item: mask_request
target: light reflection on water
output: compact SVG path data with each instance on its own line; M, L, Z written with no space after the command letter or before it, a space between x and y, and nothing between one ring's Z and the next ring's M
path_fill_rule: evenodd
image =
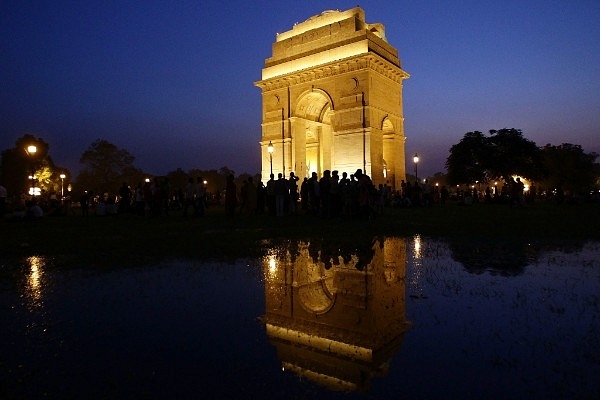
M26 264L29 268L29 271L24 289L24 295L27 300L28 306L31 309L39 308L42 307L43 302L42 302L44 286L44 271L45 261L43 257L35 256L31 256L26 259Z
M59 398L86 397L123 398L234 398L247 396L273 398L362 398L365 392L371 398L598 398L600 390L596 377L600 375L600 242L557 248L536 244L441 241L417 236L409 238L379 238L363 243L339 243L334 240L286 241L272 246L261 260L241 260L231 264L183 260L165 262L143 268L116 267L110 270L76 269L61 271L41 256L23 260L22 276L0 278L0 398Z

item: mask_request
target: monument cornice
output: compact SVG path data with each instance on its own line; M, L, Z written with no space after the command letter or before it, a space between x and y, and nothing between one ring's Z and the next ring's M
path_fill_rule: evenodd
M325 64L321 66L301 70L271 78L255 82L254 85L266 91L270 91L304 83L311 82L320 79L332 77L352 72L370 69L401 85L402 80L409 78L410 75L399 67L391 63L384 58L374 53L369 53L364 55L354 56Z

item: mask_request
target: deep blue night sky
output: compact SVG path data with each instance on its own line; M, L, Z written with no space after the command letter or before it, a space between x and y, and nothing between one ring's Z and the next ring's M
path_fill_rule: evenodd
M350 1L139 1L125 0L96 2L7 0L0 2L0 150L13 147L15 140L27 132L42 138L50 144L50 153L56 164L78 172L80 155L97 138L106 139L136 156L135 165L152 174L163 174L179 167L209 169L227 166L238 172L260 172L260 90L252 85L260 79L265 57L269 57L276 33L290 30L294 24L329 9L346 10L358 4ZM420 153L419 173L428 174L443 170L448 151L467 131L507 128L521 128L525 136L540 145L568 143L581 144L586 152L600 152L600 4L598 0L550 1L390 1L362 1L368 23L383 22L389 42L398 49L404 68L412 77L404 82L404 109L407 154Z

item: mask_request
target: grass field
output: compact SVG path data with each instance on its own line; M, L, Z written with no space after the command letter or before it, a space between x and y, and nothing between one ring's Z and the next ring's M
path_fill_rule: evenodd
M363 242L377 236L396 236L407 237L419 234L427 237L469 240L565 241L574 240L600 240L600 204L560 205L540 202L525 208L478 204L471 206L461 206L451 203L443 207L387 208L373 219L325 219L302 214L277 218L264 215L237 215L233 218L228 218L221 207L209 207L204 217L183 217L181 211L175 210L166 215L155 217L140 217L129 213L115 216L81 216L78 211L67 216L47 217L37 221L4 221L0 223L0 261L35 255L51 257L61 264L141 264L167 258L230 259L262 256L266 248L279 242L292 239L313 240L333 239L337 242Z

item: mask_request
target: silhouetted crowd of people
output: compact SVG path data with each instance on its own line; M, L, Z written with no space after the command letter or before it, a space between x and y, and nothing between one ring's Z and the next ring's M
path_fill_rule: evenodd
M432 184L426 179L420 182L401 181L400 187L395 190L387 182L376 186L368 175L358 168L354 174L327 170L320 177L313 171L310 177L304 177L302 181L292 171L287 178L282 173L272 174L266 184L248 177L237 184L234 175L227 175L225 189L212 193L207 192L206 183L201 176L194 178L190 177L184 187L173 188L167 177L148 179L132 187L123 182L117 193L84 191L79 198L78 204L82 215L114 215L126 213L152 217L169 214L171 210L181 210L184 217L202 217L209 206L223 206L227 216L256 214L277 217L291 216L300 214L324 218L372 218L383 213L386 207L398 208L444 206L451 200L456 204L469 206L477 203L492 204L506 204L512 207L525 207L530 204L542 193L544 198L560 204L577 201L575 197L566 194L560 186L550 191L541 191L533 185L526 187L520 178L510 178L499 187L495 186L465 185L450 189L444 185ZM12 219L38 219L44 216L73 214L73 203L70 194L62 198L55 191L38 196L22 195L12 205ZM5 215L7 207L7 190L0 184L0 215Z
M349 176L345 172L340 176L338 171L325 170L320 178L314 171L310 177L305 177L300 184L299 179L292 171L286 179L282 173L278 173L276 180L273 173L265 184L261 182L255 184L252 178L248 178L242 185L239 198L240 204L239 213L253 213L279 217L290 215L296 215L300 213L325 218L348 217L372 217L375 213L377 204L383 204L388 197L390 190L388 185L379 185L379 189L374 186L370 177L359 169Z

